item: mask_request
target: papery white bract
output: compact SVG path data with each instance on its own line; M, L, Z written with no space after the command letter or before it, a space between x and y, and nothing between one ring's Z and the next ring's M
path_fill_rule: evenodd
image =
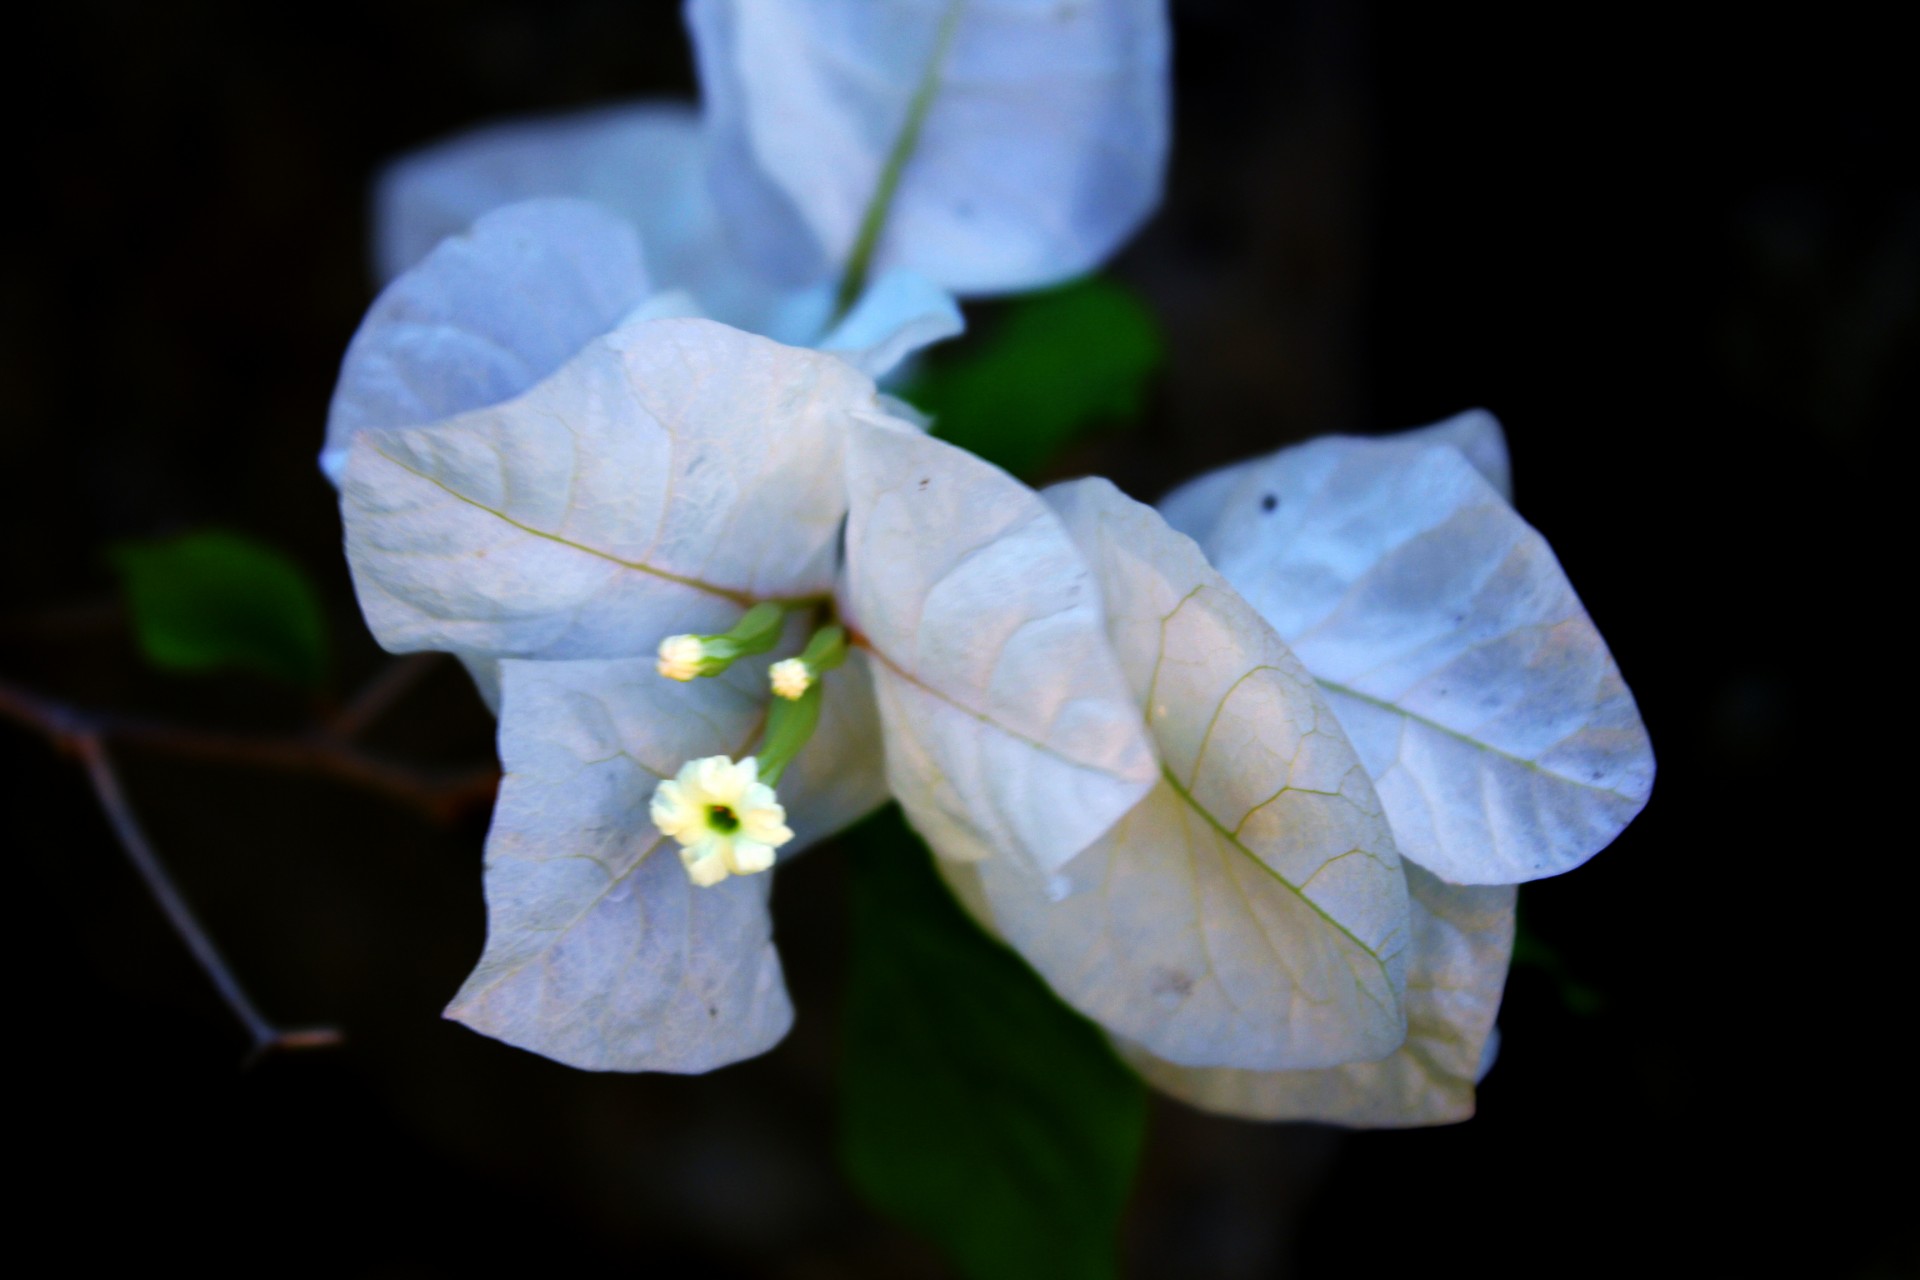
M686 280L674 244L642 246L641 229L611 209L561 194L498 207L480 215L470 230L449 236L381 292L350 343L330 409L322 468L337 484L352 437L361 430L422 424L511 399L559 369L591 341L630 320L711 315L790 345L810 345L834 351L869 377L882 377L919 348L961 332L964 324L950 295L908 272L892 272L875 280L840 321L829 326L830 291L822 287L802 304L763 307L744 319L709 300L717 296L707 285ZM377 239L410 230L406 221L376 230ZM686 292L690 283L706 291L700 298Z
M625 226L645 248L655 288L690 297L698 314L791 343L806 344L828 329L833 296L829 289L795 290L750 269L728 241L709 193L708 146L697 108L681 102L648 101L481 126L408 154L388 166L377 179L371 229L376 272L389 281L423 261L440 241L463 233L496 210L531 200L562 198L594 204L608 220Z
M673 265L661 286L702 294L735 273L705 182L705 152L698 112L691 104L661 101L628 104L482 126L417 150L392 163L378 177L374 190L373 246L376 270L383 281L395 278L420 261L443 239L460 234L494 209L540 197L568 197L593 203L634 230L652 257Z
M1135 1038L1121 1037L1122 1054L1153 1084L1199 1107L1252 1118L1321 1120L1367 1127L1449 1123L1473 1114L1475 1085L1486 1068L1513 938L1514 882L1568 869L1610 842L1643 805L1654 773L1648 738L1611 658L1541 537L1506 506L1511 483L1505 442L1492 415L1477 411L1396 438L1319 440L1194 480L1162 502L1170 524L1194 534L1216 565L1296 647L1373 775L1403 857L1411 896L1406 1043L1385 1058L1305 1071L1250 1071L1219 1063L1180 1065Z
M661 289L687 291L706 315L790 342L812 342L828 327L838 283L853 261L869 213L880 214L864 275L905 268L964 295L1038 288L1099 267L1137 228L1159 200L1170 134L1169 44L1164 0L1084 0L986 4L940 0L693 0L687 10L705 96L705 119L684 103L645 102L486 126L407 155L381 175L375 203L375 258L388 279L492 209L533 197L568 196L596 202L637 228Z
M597 1070L702 1072L764 1051L783 1037L792 1019L766 908L771 876L736 878L705 888L695 885L649 811L658 787L690 760L750 751L765 714L764 666L744 662L722 676L679 685L659 679L649 658L501 662L500 748L504 777L486 847L487 944L447 1014L483 1033L572 1065ZM794 837L779 850L786 857L877 806L884 799L871 694L857 660L827 676L821 731L781 781L784 818Z
M441 241L420 265L391 284L377 298L349 345L331 403L321 467L338 485L355 434L428 423L512 399L557 370L596 336L606 333L646 299L651 287L634 229L601 208L580 201L548 198L489 212L468 233Z
M604 224L621 227L644 251L650 288L677 301L657 314L705 316L782 342L838 351L873 377L883 376L914 350L961 332L962 320L950 294L911 270L879 272L844 317L835 317L835 282L816 278L796 287L753 269L724 234L708 193L707 147L697 115L684 104L642 103L479 128L400 159L380 177L372 233L377 267L383 278L397 277L429 259L430 251L444 239L459 236L508 207L523 203L592 205ZM603 260L612 284L620 284L619 257L639 252L607 244L604 228L579 238L556 226L548 236L554 250L587 263ZM469 269L452 287L507 287L512 279L495 259L490 279ZM500 309L489 294L463 299L476 315L491 316ZM528 292L521 314L534 320L548 311L538 292Z
M1512 943L1515 881L1567 868L1609 842L1643 804L1653 769L1645 733L1608 654L1542 540L1507 507L1508 456L1492 416L1477 412L1387 441L1322 440L1194 481L1166 501L1170 522L1198 533L1219 572L1148 510L1093 480L1048 491L1097 573L1108 630L1153 729L1166 783L1062 870L1052 898L999 862L942 865L973 912L1020 950L1065 999L1103 1024L1148 1081L1195 1105L1236 1115L1387 1127L1463 1120L1485 1067Z
M975 765L970 796L987 830L1020 833L1009 851L1043 870L1072 855L1152 784L1154 761L1115 668L1078 660L1100 632L1084 566L1039 496L974 458L889 417L872 381L840 356L785 346L701 319L650 319L593 338L551 375L507 400L420 425L369 424L350 434L341 492L350 564L369 625L390 649L441 648L465 659L498 707L506 778L487 847L488 952L449 1012L480 1030L567 1062L602 1069L697 1070L765 1049L791 1017L766 940L764 888L692 887L645 816L651 796L690 759L751 752L768 714L770 655L685 684L660 679L660 636L721 634L758 600L793 604L783 650L797 649L832 589L873 619L885 661L857 648L823 678L820 725L780 782L794 850L875 806L884 796L875 687L939 707L939 724L911 726L913 750ZM929 525L888 496L901 466L941 505ZM1058 769L1087 770L1075 812L1058 811L1044 782ZM845 567L837 571L843 521L850 528ZM428 344L401 354L429 360L442 349Z
M1096 479L1046 493L1093 570L1108 641L1127 677L1133 718L1151 730L1162 771L1153 789L1061 873L1070 891L1053 901L997 861L947 870L962 894L1069 1002L1117 1036L1146 1045L1158 1057L1192 1065L1267 1069L1321 1067L1389 1055L1404 1041L1408 912L1406 880L1372 784L1308 675L1266 624L1158 514Z
M709 143L698 111L691 103L645 101L480 126L405 155L382 171L376 184L372 228L375 268L382 280L393 279L423 260L439 241L462 233L494 210L533 199L564 198L590 202L630 229L644 245L658 289L688 294L703 315L787 342L807 343L828 329L833 301L831 288L800 289L752 268L730 242L710 193Z
M764 886L695 888L646 815L655 787L691 758L746 755L766 714L766 661L739 662L726 676L678 684L659 678L655 646L665 633L720 634L757 598L825 600L834 583L837 536L846 510L843 455L851 415L880 409L874 383L841 358L782 345L704 320L639 320L596 337L530 389L465 413L409 426L365 419L348 437L341 501L356 588L374 634L391 649L439 648L462 656L499 709L505 778L488 844L489 949L449 1012L480 1030L569 1063L601 1069L703 1070L766 1049L791 1020L768 938ZM784 779L794 849L876 806L885 795L863 662L830 673L819 739ZM460 385L467 345L381 341L402 329L382 328L362 346L420 366L429 385ZM503 242L486 219L470 251L438 251L421 270L464 266ZM477 271L474 288L493 305L510 305L511 281L496 286ZM345 377L341 394L349 403L367 383ZM794 644L804 637L804 609L793 617Z
M402 162L382 182L379 254L394 280L354 339L335 398L323 466L340 487L356 590L383 645L457 653L499 711L504 782L487 848L487 951L448 1012L488 1034L589 1069L700 1071L767 1049L791 1021L758 873L895 794L969 907L1168 1092L1216 1111L1367 1124L1439 1123L1469 1114L1512 944L1514 881L1568 869L1609 841L1647 799L1652 759L1631 695L1545 542L1512 512L1505 442L1490 415L1468 415L1389 441L1321 440L1192 482L1156 513L1094 480L1040 494L920 430L872 381L961 324L948 294L1032 288L1098 266L1156 201L1167 139L1166 20L1160 0L691 0L707 113L643 106L481 132ZM800 755L771 751L778 797L752 772L774 699ZM754 605L759 646L715 658L702 650ZM853 648L815 671L793 654L810 633Z
M1216 473L1170 495L1162 505L1170 523L1195 537L1210 559L1288 642L1320 683L1378 785L1402 853L1453 883L1513 883L1567 871L1610 843L1647 801L1654 771L1649 739L1615 663L1544 539L1516 514L1486 475L1504 478L1505 453L1490 415L1478 414L1397 438L1324 438ZM1443 429L1475 455L1479 465L1439 434Z
M437 649L473 657L608 657L650 652L665 633L719 633L756 599L825 597L832 588L837 537L845 503L841 472L850 408L875 404L873 385L839 359L766 341L706 320L643 321L593 341L565 368L516 400L419 428L363 433L354 441L342 488L349 561L367 620L382 643L394 651Z
M502 664L500 747L504 777L486 847L487 942L485 952L447 1013L479 1031L579 1068L700 1072L764 1051L784 1035L792 1020L766 907L770 876L740 878L706 889L695 886L648 814L653 793L685 760L748 749L760 715L747 672L678 686L661 680L646 660L507 661Z
M1308 1120L1362 1127L1398 1127L1452 1123L1474 1114L1476 1085L1484 1072L1512 949L1516 890L1513 886L1451 886L1410 863L1403 863L1410 891L1411 929L1406 986L1406 1042L1387 1057L1308 1071L1253 1071L1222 1067L1180 1067L1122 1039L1121 1054L1154 1086L1197 1107L1246 1118L1269 1120Z
M970 453L882 420L858 423L848 454L849 520L846 533L846 571L838 594L843 615L871 656L887 744L888 782L917 829L946 857L1009 860L1030 876L1047 878L1128 811L1159 778L1153 749L1105 636L1093 577L1058 518L1033 491Z
M861 388L858 371L877 375L919 345L959 329L952 300L906 281L880 280L836 331L842 362L793 353L789 368L736 363L746 380L701 390L699 369L727 364L731 329L689 321L678 332L710 335L684 350L655 329L651 344L611 332L674 308L672 299L652 293L634 227L600 207L574 200L544 198L488 213L468 233L447 239L378 298L349 347L330 411L322 468L339 484L356 437L446 421L533 394L529 405L434 436L437 458L366 468L361 489L345 501L369 519L348 519L351 562L359 545L370 576L358 584L377 635L392 649L441 648L462 656L491 705L497 701L497 658L511 654L630 655L625 635L612 644L580 633L608 615L597 589L624 554L614 544L652 536L633 523L621 534L604 525L626 516L667 537L716 537L720 527L621 502L619 468L633 468L656 501L677 494L679 512L757 493L740 469L761 461L761 479L776 481L753 523L777 543L784 512L804 509L824 492L826 507L785 534L786 552L824 562L822 542L844 509L835 432L811 460L788 454L812 447L806 430L791 430L793 415L754 407L754 395L801 404L809 368ZM635 398L644 383L657 398L673 386L709 399L695 415L749 414L771 444L718 466L695 466L703 451L681 447L679 463L702 474L694 486L668 484L664 434ZM614 557L595 570L552 520L520 529L480 493L518 467L522 502L585 502L603 525L587 543ZM712 631L746 586L664 620L623 619L669 632L695 625ZM504 562L495 541L531 533ZM583 493L563 473L572 464L599 469L582 472ZM804 590L825 594L831 572L818 572ZM433 556L455 557L462 571L426 563ZM595 605L573 616L562 605L591 598ZM443 505L447 520L424 515L420 503ZM522 455L512 467L492 455L507 448ZM569 636L560 650L545 647L564 630ZM789 349L766 342L762 356ZM389 443L397 457L411 446Z
M986 4L953 0L691 0L688 9L712 133L714 191L722 213L761 271L796 284L835 275L853 258L877 192L889 208L873 248L873 267L907 266L962 294L1035 288L1093 269L1114 252L1158 202L1169 137L1168 39L1164 0L1084 0ZM884 187L892 168L899 185L888 200Z

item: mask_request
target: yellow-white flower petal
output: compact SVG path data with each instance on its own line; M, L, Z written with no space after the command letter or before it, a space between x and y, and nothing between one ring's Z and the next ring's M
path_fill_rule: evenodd
M748 875L772 868L775 849L794 837L774 790L757 780L757 761L751 756L736 762L725 756L711 756L685 762L675 778L661 782L650 809L660 830L683 845L681 857L693 882L702 886L711 886L732 875Z
M773 844L740 838L733 843L729 859L730 869L736 875L752 874L770 869L775 863L775 849Z

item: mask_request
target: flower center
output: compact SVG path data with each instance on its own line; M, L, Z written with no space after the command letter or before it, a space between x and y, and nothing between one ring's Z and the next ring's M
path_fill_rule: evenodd
M722 804L709 804L708 809L708 827L719 834L730 834L740 827L740 819L729 806Z

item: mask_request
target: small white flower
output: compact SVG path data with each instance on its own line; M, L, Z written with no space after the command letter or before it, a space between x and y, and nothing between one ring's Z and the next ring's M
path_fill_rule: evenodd
M796 700L803 696L812 684L812 675L806 663L797 657L774 663L768 671L773 692L779 697L789 700Z
M657 669L660 675L669 679L685 682L695 679L700 673L700 665L705 656L704 645L700 637L688 633L666 637L659 645Z
M690 879L698 886L712 886L730 876L762 872L774 866L776 848L794 838L774 789L758 781L758 760L749 756L736 763L724 755L689 760L675 778L660 783L649 806L652 820L661 832L681 843L681 857Z

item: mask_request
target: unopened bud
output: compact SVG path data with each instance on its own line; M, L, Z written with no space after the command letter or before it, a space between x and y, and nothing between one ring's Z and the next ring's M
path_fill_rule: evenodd
M813 683L813 675L805 662L798 658L789 658L773 664L769 671L770 681L774 694L789 701L798 699L804 695Z
M747 610L729 631L714 635L679 634L668 637L660 643L657 670L664 677L680 681L689 681L699 676L716 676L726 671L736 659L765 652L773 647L780 635L784 614L783 606L770 602L762 602Z
M668 636L659 644L657 668L660 675L666 678L684 682L692 680L701 674L701 666L706 653L702 637L688 634Z

